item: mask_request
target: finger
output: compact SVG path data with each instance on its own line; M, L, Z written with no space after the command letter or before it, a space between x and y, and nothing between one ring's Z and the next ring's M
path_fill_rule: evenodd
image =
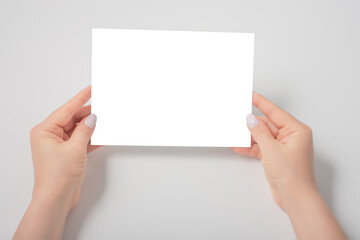
M273 138L277 138L279 134L279 129L265 116L257 116L257 118L264 122L269 128L272 133L272 135L275 137Z
M262 121L252 114L248 114L246 118L249 130L254 139L259 146L259 148L262 152L272 148L277 144L277 142L267 125Z
M63 128L65 132L68 132L73 129L76 124L81 121L84 117L88 116L91 112L91 105L87 105L87 106L82 107L70 120Z
M63 135L63 140L66 141L70 138L70 135L68 133L64 132Z
M253 137L252 135L251 138L251 144L255 144L256 142L254 138Z
M261 159L262 155L260 150L253 136L251 136L251 146L250 148L246 147L232 147L233 151L240 154L258 158ZM265 123L269 128L274 138L276 138L277 137L279 133L279 129L265 116L257 116L257 118Z
M62 106L50 115L48 119L47 120L52 122L56 124L61 127L65 126L72 118L83 106L90 99L91 95L91 86L88 87L82 90L75 96Z
M87 147L94 130L96 123L96 121L97 119L95 114L91 114L80 122L76 127L73 132L70 138L70 141L76 142L82 144L86 149Z
M70 139L76 127L75 125L72 129L67 132L66 132L69 137L68 139Z
M294 117L282 109L271 102L263 96L255 92L253 92L253 98L252 102L254 106L256 106L261 112L265 114L268 118L275 126L279 128L284 128L285 124L297 121Z
M253 145L249 148L245 147L233 147L232 150L237 153L248 156L253 157L255 157L261 159L262 156L259 148L258 144L254 143L256 144L251 144Z
M273 124L272 123L266 116L255 116L259 119L265 123L269 128L271 132L275 139L278 137L279 133L279 129ZM256 142L253 136L251 136L251 144L255 144Z
M103 146L104 145L91 145L89 142L87 149L87 153L93 152L94 151Z

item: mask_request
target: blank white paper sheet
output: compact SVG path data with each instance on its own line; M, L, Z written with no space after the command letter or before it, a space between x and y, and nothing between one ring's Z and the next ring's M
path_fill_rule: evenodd
M249 147L251 140L250 134L247 128L246 117L252 110L253 61L254 51L254 34L250 33L146 30L110 29L92 29L92 112L97 115L97 124L91 141L92 145L165 146L239 147Z

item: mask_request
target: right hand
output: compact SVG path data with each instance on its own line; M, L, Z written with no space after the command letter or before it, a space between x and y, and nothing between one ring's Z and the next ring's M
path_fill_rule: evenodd
M252 136L252 143L250 148L233 148L234 152L258 158L262 160L265 173L268 182L274 199L279 206L286 211L288 211L288 199L292 197L290 195L311 189L316 189L316 185L313 168L313 151L312 130L306 125L296 119L288 113L271 102L261 95L253 92L253 105L257 107L266 116L255 116L251 114L247 116L248 127Z

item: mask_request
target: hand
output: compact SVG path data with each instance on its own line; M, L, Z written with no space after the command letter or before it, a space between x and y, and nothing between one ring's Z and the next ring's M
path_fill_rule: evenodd
M313 168L313 153L312 130L306 125L296 119L288 113L281 109L259 94L253 92L253 105L266 115L265 117L261 116L257 117L251 114L247 116L248 127L252 135L252 144L251 148L232 148L235 152L255 157L261 159L262 161L266 177L269 183L273 197L277 204L286 211L288 194L295 189L300 188L313 188L316 186Z
M91 114L91 105L84 106L91 96L91 87L87 87L80 92L73 98L54 112L46 119L38 125L33 128L30 133L35 180L32 201L14 237L19 238L25 237L31 239L30 231L35 239L48 239L57 238L61 236L66 217L71 208L75 206L80 197L80 190L85 176L87 163L87 154L99 147L97 146L91 146L90 141L96 122L96 116Z
M281 208L287 212L292 222L298 239L346 239L345 234L322 198L317 189L314 175L313 164L314 157L313 151L312 130L306 125L302 123L286 112L259 94L253 92L253 105L257 107L265 116L255 116L251 114L247 116L248 127L252 136L252 143L250 148L232 148L236 152L261 159L267 180L269 183L271 192L275 201Z
M84 179L87 165L87 154L95 149L99 146L91 146L90 141L96 122L96 116L91 114L91 105L83 106L90 98L91 94L91 87L87 87L80 92L68 102L54 112L44 121L32 129L30 133L35 178L34 193L45 191L49 191L55 187L68 192L75 192L71 207L75 206L80 196L80 189Z

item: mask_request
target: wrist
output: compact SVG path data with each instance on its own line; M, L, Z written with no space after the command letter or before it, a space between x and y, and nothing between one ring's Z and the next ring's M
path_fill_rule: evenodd
M60 187L55 185L51 188L37 184L35 184L31 202L24 216L14 237L14 239L60 239L63 231L66 219L70 211L73 194L71 190L60 190Z
M319 192L315 183L302 183L298 184L295 184L288 186L281 196L281 203L282 201L284 211L289 215L293 212L294 209L298 209L307 199L312 198L319 196Z
M62 183L58 183L51 186L47 184L35 184L32 197L32 203L38 203L46 207L56 207L56 208L66 212L70 211L72 202L75 195L77 189L66 184Z

